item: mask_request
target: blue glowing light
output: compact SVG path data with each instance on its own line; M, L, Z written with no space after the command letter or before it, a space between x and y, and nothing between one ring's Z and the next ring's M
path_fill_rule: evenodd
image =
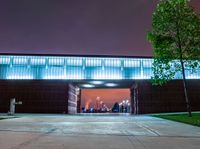
M45 59L44 57L35 57L30 59L30 63L33 65L45 65L46 60Z
M89 83L96 85L100 85L104 83L103 81L92 81Z
M150 79L153 74L152 69L152 65L153 59L147 58L122 58L100 57L83 57L79 56L75 57L68 56L64 57L54 56L36 56L4 55L0 55L0 79L54 79L77 80L85 80L112 80L135 79ZM188 68L185 70L187 79L200 79L200 68L195 73L191 74L191 69ZM182 77L181 73L177 73L175 76L175 79L181 79ZM94 82L90 84L97 85L101 82Z
M10 64L11 59L10 61L11 58L9 57L3 57L5 56L1 57L0 58L0 64Z
M115 83L106 83L105 86L110 87L114 87L119 86Z
M89 84L84 84L81 86L87 88L91 88L95 87L95 85Z
M64 75L56 75L52 76L44 76L43 80L44 79L50 79L48 80L61 79L62 80L68 78Z
M8 75L6 79L15 80L21 80L19 79L26 80L32 80L33 78L33 76L30 76L26 75L28 76L24 75L10 75L9 77Z

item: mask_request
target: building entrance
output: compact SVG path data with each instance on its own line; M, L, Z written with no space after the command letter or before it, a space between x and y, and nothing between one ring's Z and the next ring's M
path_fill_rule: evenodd
M120 88L116 89L108 88L104 88L100 89L82 89L81 92L81 96L80 113L131 113L131 106L130 89L126 88Z
M68 113L72 114L81 113L133 113L134 109L133 93L132 87L134 83L135 82L129 81L123 81L119 80L115 81L111 80L86 80L88 81L74 82L69 85L68 96Z

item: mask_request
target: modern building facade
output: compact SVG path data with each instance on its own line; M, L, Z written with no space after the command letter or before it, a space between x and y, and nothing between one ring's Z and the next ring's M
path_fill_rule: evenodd
M10 80L12 79L17 80L21 79L22 80L50 80L54 79L65 80L90 80L88 79L95 80L125 80L150 79L152 75L152 68L151 70L153 60L150 58L118 57L86 56L44 56L34 55L36 56L28 55L0 55L0 79L5 80ZM196 73L192 74L190 73L190 69L186 69L186 79L200 79L200 69L198 69ZM175 79L181 79L181 75L178 73Z
M60 55L40 55L6 54L0 54L0 112L7 112L10 98L16 98L24 103L16 108L17 112L60 113L74 113L79 112L81 99L80 100L81 88L104 88L108 87L115 88L131 88L132 106L132 112L136 114L139 113L181 111L185 111L183 96L181 78L181 74L177 74L172 82L162 87L157 87L151 86L150 81L149 81L152 75L152 58L126 57L92 56L82 56L70 55L66 56ZM200 69L191 75L191 69L186 69L186 75L190 88L195 86L195 89L191 89L192 92L190 96L195 96L193 100L196 105L194 110L200 110ZM162 103L162 106L155 105L155 103ZM169 99L163 99L166 94ZM176 105L180 105L177 107L173 107ZM175 101L174 97L178 98ZM160 91L163 89L164 92Z

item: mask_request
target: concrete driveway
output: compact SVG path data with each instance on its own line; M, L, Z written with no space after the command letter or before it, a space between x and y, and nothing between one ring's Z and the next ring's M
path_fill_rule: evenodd
M78 115L74 116L68 115L42 115L38 114L34 115L28 114L20 115L20 118L0 120L0 149L199 149L200 145L200 127L197 127L179 123L161 119L148 116L139 116L93 115L86 115L88 116Z

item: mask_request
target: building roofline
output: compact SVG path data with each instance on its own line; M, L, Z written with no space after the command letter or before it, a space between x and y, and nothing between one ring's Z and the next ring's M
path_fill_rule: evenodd
M86 55L70 54L38 54L22 53L0 53L0 55L6 55L4 56L8 55L21 56L52 56L67 57L67 56L74 57L104 57L119 58L154 58L151 56L131 56L121 55L123 56L117 55Z

